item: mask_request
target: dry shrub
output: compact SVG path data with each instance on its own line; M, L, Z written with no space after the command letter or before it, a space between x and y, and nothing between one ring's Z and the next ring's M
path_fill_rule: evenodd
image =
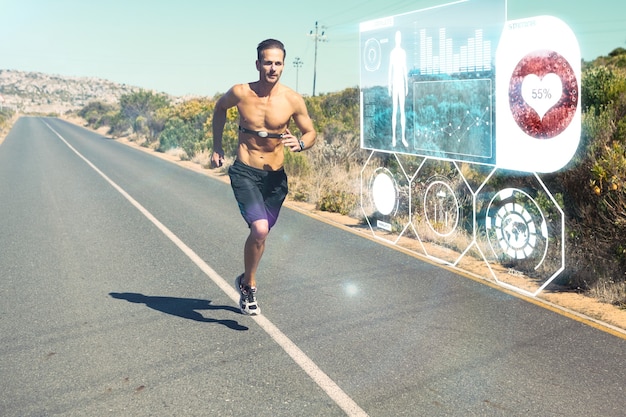
M180 160L184 160L188 159L186 154L184 150L182 148L178 147L176 148L171 148L167 150L164 152L166 155L173 156L180 159Z
M623 309L626 309L626 282L604 281L600 281L590 288L589 293L592 297L596 298L600 301L618 306Z
M362 158L363 152L360 148L358 133L334 130L331 135L320 134L314 147L301 154L305 159L293 167L287 162L286 167L290 176L290 185L292 198L313 203L321 210L356 216L359 211L360 191L360 175L362 168Z
M195 163L203 167L204 168L210 168L210 166L212 151L208 150L209 149L205 149L197 153L191 158L191 162Z
M436 233L431 226L425 220L418 221L414 218L412 223L418 236L423 243L434 243L452 250L456 252L460 255L473 242L473 238L471 235L460 229L449 237L442 239L441 235Z
M347 171L339 167L333 166L326 176L318 178L317 185L317 192L318 196L316 206L319 210L338 213L344 215L354 215L358 212L359 204L359 179L354 177L358 173Z

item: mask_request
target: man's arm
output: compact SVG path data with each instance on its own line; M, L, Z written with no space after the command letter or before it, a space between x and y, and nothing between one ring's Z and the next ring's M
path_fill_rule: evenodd
M218 167L222 166L224 158L224 152L222 146L223 131L227 117L227 110L238 103L238 98L236 92L235 93L236 86L232 88L217 100L213 114L212 126L213 142L213 153L211 158L211 162L214 167Z
M301 150L299 142L296 148L290 146L291 149L297 151L307 149L313 146L316 140L317 133L314 128L313 123L309 115L304 101L301 96L297 96L294 113L292 117L296 125L302 134L299 140L305 145Z

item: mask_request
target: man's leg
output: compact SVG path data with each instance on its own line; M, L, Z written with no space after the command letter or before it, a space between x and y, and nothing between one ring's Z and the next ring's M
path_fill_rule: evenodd
M247 285L253 288L256 287L256 272L265 248L265 242L269 232L269 225L267 220L261 219L253 222L250 227L250 233L244 245L244 264L245 270L244 277L242 280L242 284Z

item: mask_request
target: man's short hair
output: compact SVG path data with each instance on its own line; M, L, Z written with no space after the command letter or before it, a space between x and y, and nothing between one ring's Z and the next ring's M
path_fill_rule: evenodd
M262 51L269 49L278 49L282 50L284 55L283 59L287 58L286 57L286 51L284 45L281 41L274 39L267 39L258 44L257 51L257 57L260 62L262 58Z

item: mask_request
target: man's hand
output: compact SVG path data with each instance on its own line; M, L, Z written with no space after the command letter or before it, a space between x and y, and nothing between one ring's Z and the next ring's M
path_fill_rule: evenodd
M224 156L223 152L214 151L211 158L210 164L211 168L215 168L222 167L224 160Z
M293 136L289 130L290 129L287 129L285 134L283 134L282 141L282 142L284 146L289 148L292 152L299 152L303 150L297 137Z

